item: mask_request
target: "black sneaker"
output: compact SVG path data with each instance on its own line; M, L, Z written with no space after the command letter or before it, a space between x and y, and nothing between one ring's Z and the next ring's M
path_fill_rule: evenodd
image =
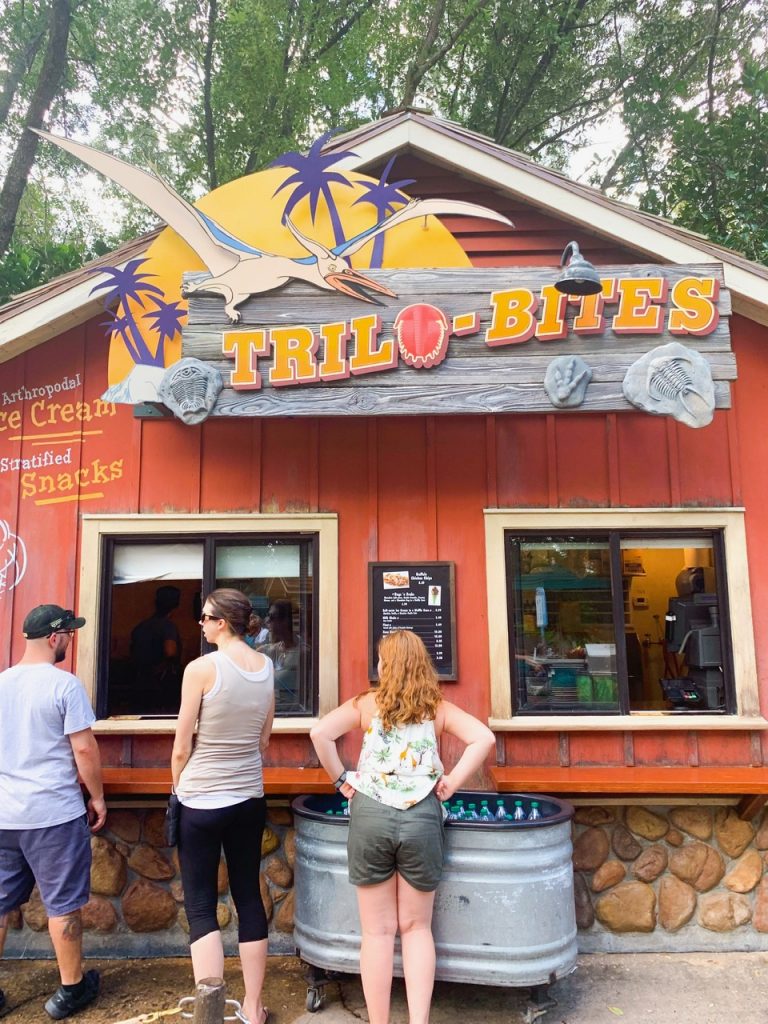
M84 976L85 987L79 996L74 996L61 985L53 995L45 1004L45 1010L51 1018L58 1020L63 1019L83 1009L96 999L99 988L100 976L98 971L94 969L86 972Z

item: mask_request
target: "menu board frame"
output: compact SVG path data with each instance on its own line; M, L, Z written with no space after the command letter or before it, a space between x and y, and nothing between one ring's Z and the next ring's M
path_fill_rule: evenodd
M385 592L383 582L384 573L399 573L416 574L427 572L433 574L428 582L419 583L418 587L439 586L447 591L448 603L448 614L444 629L444 639L443 650L450 660L446 666L444 656L442 665L435 663L440 682L456 682L458 678L456 643L455 597L455 563L451 561L426 561L388 560L368 563L369 650L368 665L369 681L377 680L377 644L384 631L383 612L383 596ZM385 590L391 595L397 592L397 588ZM407 592L412 593L414 588L409 587ZM440 602L445 608L445 601Z

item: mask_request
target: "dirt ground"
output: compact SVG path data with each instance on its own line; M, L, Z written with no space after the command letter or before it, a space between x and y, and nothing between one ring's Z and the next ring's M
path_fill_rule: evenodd
M97 968L102 973L101 991L97 1002L72 1018L80 1024L115 1024L151 1011L169 1009L177 1006L180 997L194 995L191 965L188 958L138 960L87 960L86 969ZM5 960L0 963L0 983L8 1002L3 1024L41 1024L50 1021L42 1005L60 983L55 963L51 960ZM269 956L264 1001L272 1013L269 1024L290 1024L304 1013L307 989L304 977L305 967L294 957ZM225 967L227 997L242 1001L243 992L238 959L227 959ZM183 1019L176 1015L162 1018L174 1023Z

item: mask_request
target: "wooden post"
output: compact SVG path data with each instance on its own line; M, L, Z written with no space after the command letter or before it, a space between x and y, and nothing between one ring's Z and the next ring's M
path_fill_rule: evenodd
M196 984L193 1024L223 1024L225 1012L225 1005L226 991L223 979L217 978L206 978Z

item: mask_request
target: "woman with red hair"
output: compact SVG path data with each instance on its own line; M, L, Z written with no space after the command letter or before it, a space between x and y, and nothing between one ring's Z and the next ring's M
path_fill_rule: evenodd
M383 637L379 644L378 687L366 691L326 715L310 733L320 761L338 789L350 802L348 849L350 883L356 886L362 935L360 969L370 1024L388 1024L395 938L399 931L409 1012L409 1024L427 1024L435 973L435 950L431 927L434 895L442 873L444 835L442 806L481 766L495 744L493 733L481 722L442 698L433 664L421 639L412 631L398 630ZM359 727L365 733L357 770L345 771L335 741ZM444 733L455 737L466 746L454 769L445 774L438 752L438 739Z

